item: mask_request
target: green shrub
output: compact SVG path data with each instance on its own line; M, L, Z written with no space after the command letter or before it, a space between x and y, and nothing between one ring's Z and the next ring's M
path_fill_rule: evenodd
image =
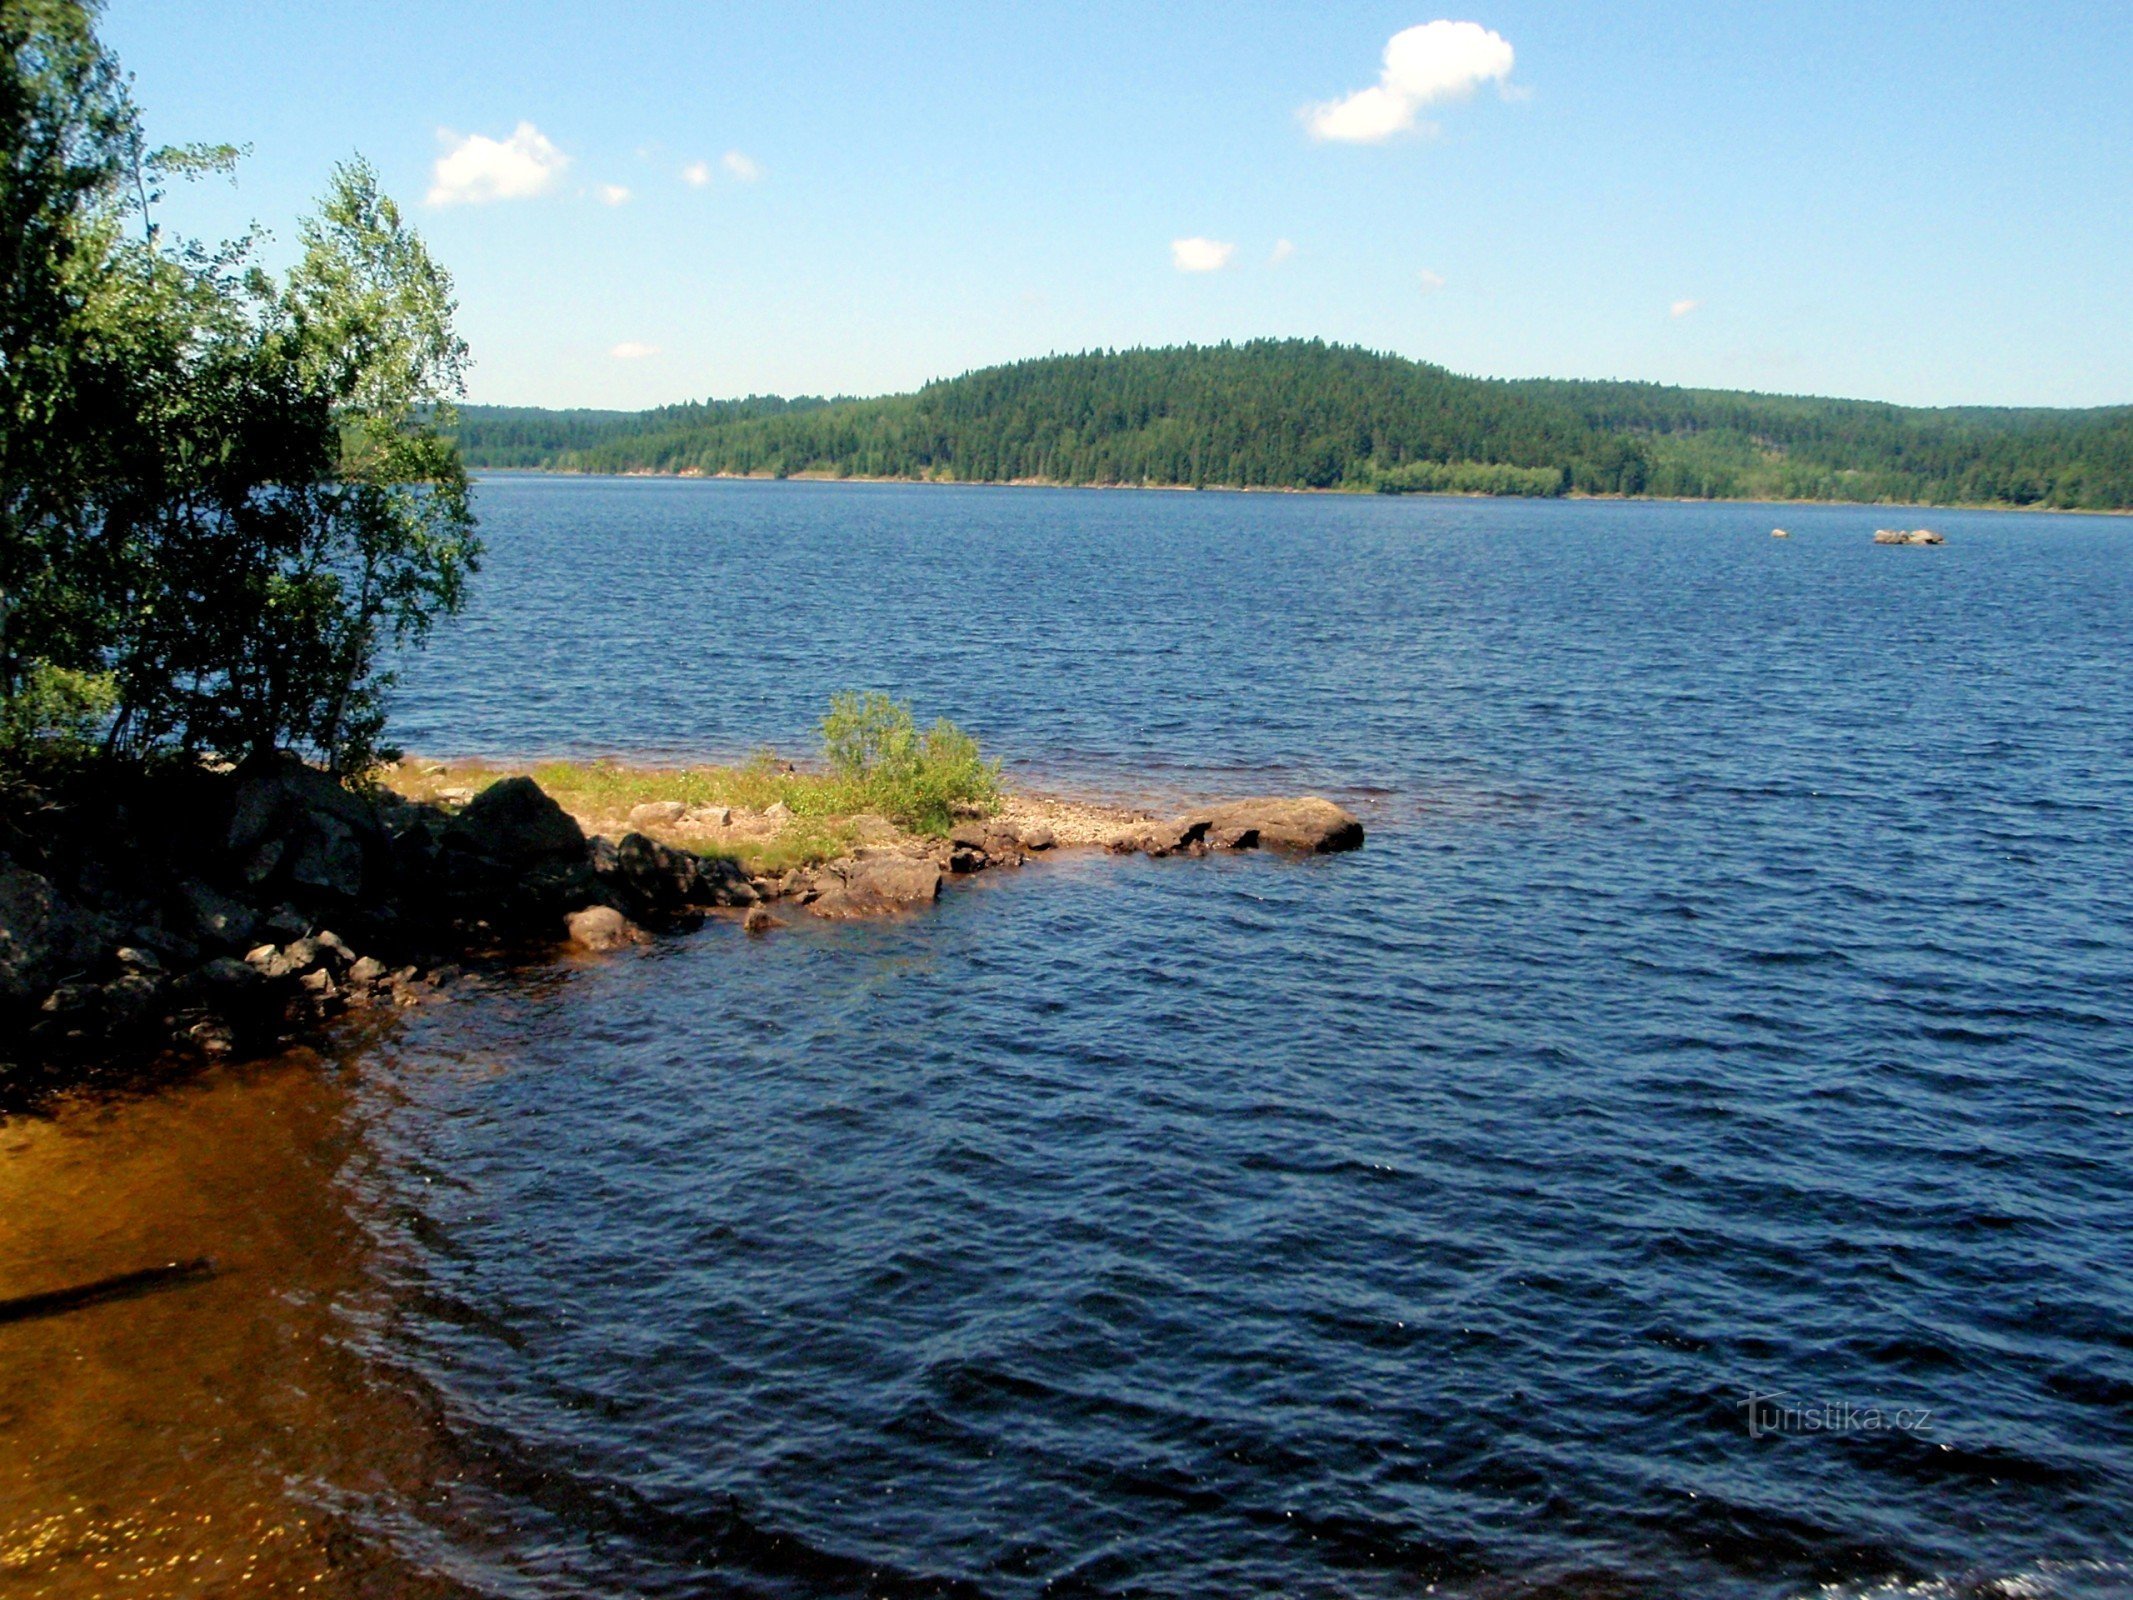
M858 806L877 812L907 828L935 834L946 833L961 808L991 811L998 803L999 765L984 759L976 740L943 718L921 734L909 706L879 691L835 694L820 729L831 774L848 787Z
M18 766L39 755L75 755L92 745L118 703L116 686L109 674L89 673L38 662L23 671L11 692L0 692L0 762Z

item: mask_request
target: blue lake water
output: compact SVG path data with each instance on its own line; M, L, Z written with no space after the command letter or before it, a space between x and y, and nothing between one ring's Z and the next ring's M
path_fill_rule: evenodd
M1154 796L1319 790L1364 816L1368 847L1343 858L1066 859L952 888L932 914L883 926L805 925L756 941L725 928L521 980L415 1019L343 1066L360 1149L333 1158L374 1294L334 1337L415 1395L433 1459L420 1495L321 1481L358 1536L437 1581L491 1594L2125 1596L2133 1589L2133 527L2123 520L1876 510L501 478L479 490L491 555L473 607L407 675L395 732L423 753L715 755L770 742L798 754L833 689L880 686L977 731L1018 782ZM1876 523L1926 519L1944 548L1875 548Z

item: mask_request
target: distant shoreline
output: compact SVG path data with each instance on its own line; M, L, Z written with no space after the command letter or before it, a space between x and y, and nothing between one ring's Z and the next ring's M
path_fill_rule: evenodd
M562 468L481 466L467 468L471 477L536 477L589 479L642 479L687 482L775 482L821 484L854 484L965 489L1012 489L1039 488L1109 492L1198 493L1350 497L1358 499L1504 501L1513 500L1723 506L1823 507L1861 510L1980 511L2082 517L2133 517L2133 508L2069 508L1985 502L1859 501L1816 499L1765 499L1592 494L1576 491L1554 496L1496 495L1466 491L1407 491L1391 494L1367 488L1139 483L1073 483L1050 479L966 480L803 472L790 474L636 470L605 473Z

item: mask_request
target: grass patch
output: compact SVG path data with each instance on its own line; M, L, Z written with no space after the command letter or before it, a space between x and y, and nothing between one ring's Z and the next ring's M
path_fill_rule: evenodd
M711 841L688 840L690 847L732 857L756 872L775 872L848 854L859 832L850 819L872 813L914 833L944 835L962 813L991 814L999 805L999 764L985 760L975 740L944 719L921 732L905 703L871 692L835 696L821 726L826 769L798 769L764 749L738 765L667 768L631 766L609 761L550 761L533 766L530 774L539 786L594 831L618 833L636 806L666 800L758 814L781 802L794 816L772 835L736 835ZM470 761L430 770L418 762L381 773L386 785L411 798L432 801L454 791L477 791L513 770Z

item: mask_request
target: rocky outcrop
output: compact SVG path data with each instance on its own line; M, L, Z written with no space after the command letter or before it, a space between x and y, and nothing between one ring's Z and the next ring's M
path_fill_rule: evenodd
M1261 847L1309 853L1331 853L1361 848L1365 832L1359 820L1344 808L1326 799L1313 796L1297 798L1266 797L1229 802L1199 814L1208 824L1208 835L1238 840L1249 838L1251 844L1232 844L1231 848Z
M206 1055L270 1048L353 1009L415 1005L467 977L459 964L509 959L566 944L587 952L613 952L730 912L752 933L783 927L766 903L781 898L825 920L893 916L933 904L947 875L1011 868L1059 844L1049 821L968 818L941 839L917 839L878 816L843 820L849 856L758 878L727 856L697 854L634 826L618 840L592 836L528 776L506 777L467 797L459 809L347 788L327 774L286 761L227 773L173 769L109 783L95 776L64 797L14 796L0 815L0 1104L20 1097L46 1066L78 1080L84 1062L150 1059L160 1045ZM1111 846L1161 856L1256 847L1332 852L1361 844L1362 825L1329 800L1264 798L1133 824ZM1124 817L1092 806L1072 809L1075 843L1097 842ZM653 827L685 826L698 812L661 802L630 813Z
M1907 530L1893 529L1878 529L1874 535L1874 543L1881 545L1935 546L1944 544L1944 537L1936 531L1924 528Z
M1145 823L1116 835L1108 847L1115 853L1143 853L1156 857L1266 848L1305 853L1329 853L1360 848L1365 834L1359 819L1335 803L1318 797L1290 798L1268 797L1230 802L1173 819Z

